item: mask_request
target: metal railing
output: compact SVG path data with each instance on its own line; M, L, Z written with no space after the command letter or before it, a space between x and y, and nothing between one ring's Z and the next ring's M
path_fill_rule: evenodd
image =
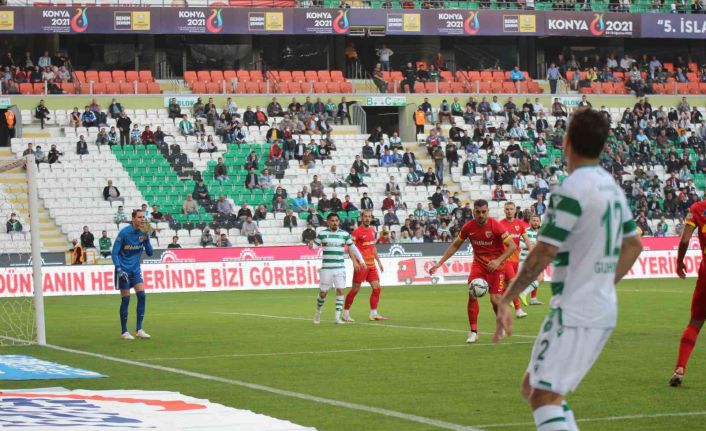
M352 124L360 126L361 133L367 133L367 118L365 110L358 103L354 103L349 106L351 116L351 120Z

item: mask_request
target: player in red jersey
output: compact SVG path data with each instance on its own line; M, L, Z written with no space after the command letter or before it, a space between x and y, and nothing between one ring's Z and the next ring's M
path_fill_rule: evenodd
M505 218L499 220L500 225L504 227L512 238L516 246L516 250L505 263L505 280L508 285L516 276L519 268L520 246L520 240L524 239L526 244L529 244L529 238L526 233L527 224L522 220L515 218L516 206L512 201L507 201L504 206L504 212ZM515 297L513 303L517 319L527 317L527 314L522 308L519 297Z
M371 226L372 218L372 210L366 210L361 213L361 225L353 231L351 235L354 243L362 255L365 263L366 267L354 272L352 287L346 297L344 307L343 320L349 322L355 321L350 316L350 309L355 297L358 293L363 282L367 281L371 285L372 289L370 300L370 311L369 320L376 321L388 320L389 319L379 314L377 310L381 293L380 278L378 271L383 272L383 266L376 249L377 237L375 228Z
M504 263L515 252L517 247L508 233L497 220L489 217L488 202L484 200L475 200L473 209L474 219L464 224L458 236L450 246L439 261L428 269L431 275L448 260L461 246L468 238L473 250L473 262L468 281L478 278L482 278L488 283L491 302L494 310L497 315L497 308L504 292ZM477 325L479 310L479 304L477 298L469 294L467 309L470 326L470 331L466 343L474 343L478 340Z
M694 348L700 331L706 319L706 260L702 260L698 270L698 276L692 298L691 307L691 314L689 323L682 333L676 366L672 377L669 382L671 386L681 386L684 377L688 360ZM706 200L695 203L691 206L686 218L684 229L679 244L677 262L677 274L683 280L686 276L684 260L693 231L698 230L698 239L702 250L706 253Z

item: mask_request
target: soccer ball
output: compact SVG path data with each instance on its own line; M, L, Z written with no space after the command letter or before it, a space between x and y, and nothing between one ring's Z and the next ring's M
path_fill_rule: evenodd
M476 298L479 298L483 296L487 293L489 287L487 282L481 278L476 278L471 281L468 286L469 288L469 295Z

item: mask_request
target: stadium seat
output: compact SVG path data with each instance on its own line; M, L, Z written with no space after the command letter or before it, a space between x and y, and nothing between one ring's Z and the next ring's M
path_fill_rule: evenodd
M211 80L212 82L216 82L220 84L224 79L224 76L222 71L218 70L214 70L210 72L211 74Z
M86 83L92 81L97 82L99 81L98 76L98 72L94 70L89 70L85 72Z
M492 81L493 79L493 77L492 72L488 71L481 71L480 74L480 78L481 80Z
M492 73L492 77L493 81L504 81L505 79L505 72L501 71L493 71Z
M225 80L229 81L230 82L233 78L237 78L240 79L237 76L237 72L233 70L225 70L223 74Z
M130 70L132 71L126 71L125 74L126 82L132 82L137 81L139 80L139 76L137 71L136 71Z
M137 93L140 94L148 94L148 83L142 82L141 82L137 84Z
M305 76L303 71L292 71L291 73L292 79L293 81L302 82L306 80Z
M306 81L307 80L308 82L309 80L318 81L318 74L316 71L312 70L308 70L304 72Z
M289 82L293 81L291 72L287 71L280 71L279 74L279 80L283 82Z
M328 82L332 80L330 72L327 70L319 70L318 73L318 80L322 82Z
M99 82L108 83L113 82L112 75L113 74L109 71L102 71L98 72L98 78Z
M161 88L159 83L155 82L148 82L147 85L147 90L149 94L161 94Z
M468 71L467 74L468 79L472 81L479 80L481 80L481 76L480 72L476 71Z
M119 90L120 94L134 94L135 90L134 85L133 83L123 83L119 84ZM114 86L112 85L111 85L107 88L109 88L108 92L113 94L113 91L109 90Z
M331 93L340 93L342 92L340 82L330 82L326 83L322 83L326 88L325 92L326 91L327 91Z
M192 84L191 88L193 93L198 94L202 93L206 93L206 83L197 81Z
M427 93L436 93L437 91L435 82L427 82L425 83L424 84L424 92ZM416 90L416 85L415 88Z
M35 95L40 95L45 93L45 85L42 81L42 83L34 83L33 86L33 91Z
M186 83L197 81L198 79L196 72L192 71L185 71L183 77L185 82L188 82Z
M249 81L245 83L245 87L247 95L248 94L258 94L259 92L259 86L257 82Z
M24 95L30 95L34 93L34 89L32 83L20 83L19 85L20 93Z
M325 82L314 82L314 93L326 93L327 91L327 83Z
M456 93L463 93L466 91L462 82L450 82L451 92Z
M490 83L481 81L479 87L479 92L482 93L489 93L493 92L491 87Z
M265 80L263 76L261 71L257 70L253 70L251 71L250 72L250 79L254 81L263 81Z
M336 70L332 70L334 71L330 71L330 75L332 80L335 81L345 81L345 77L343 75L342 71ZM392 76L393 76L394 79L394 73Z
M76 88L74 83L61 83L60 86L65 93L66 94L75 94L76 92Z
M222 81L218 82L210 82L206 83L206 89L207 93L212 94L219 94L223 92L223 90Z
M112 71L112 81L118 83L123 82L127 82L126 75L124 71L120 70L114 70L116 71Z
M146 83L153 82L154 80L151 70L142 70L140 71L139 72L139 78L140 82L144 82Z
M86 79L84 71L74 71L73 74L76 80L77 80L80 82L86 82Z
M494 81L490 83L491 92L494 93L502 93L503 91L503 87L502 82L496 82Z
M517 88L514 82L502 82L503 92L503 93L514 94L512 93L517 93Z
M447 94L452 92L451 85L450 83L446 82L439 82L438 86L439 90L439 93L447 93Z
M210 82L211 80L210 72L208 71L198 71L197 74L197 78L199 81L206 82Z
M108 94L106 84L104 83L95 82L93 85L93 93L96 94ZM118 94L117 90L116 92L113 92L113 94Z

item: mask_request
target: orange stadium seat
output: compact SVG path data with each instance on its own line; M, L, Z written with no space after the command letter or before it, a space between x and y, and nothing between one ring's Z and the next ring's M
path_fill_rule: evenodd
M212 82L206 83L206 89L207 93L212 94L218 94L222 93L223 89L222 85L222 81L220 82Z
M689 92L688 84L686 83L678 83L677 86L677 90L678 94L688 94Z
M135 90L134 84L132 83L120 83L119 86L120 94L134 94ZM108 92L111 93L115 93L110 89L117 84L112 84L108 86Z
M439 93L450 93L452 92L450 83L446 82L439 82L439 86L438 84L439 89Z
M699 92L699 83L697 82L691 82L687 83L688 92L691 94L698 94Z
M480 72L480 79L483 80L492 81L492 78L493 76L491 71L484 71Z
M250 80L257 81L263 81L265 80L263 76L261 71L257 70L253 70L249 72L250 78Z
M318 74L316 71L310 70L308 70L304 72L305 78L307 81L311 80L318 81Z
M291 72L287 71L280 71L279 74L279 80L283 82L289 82L293 81Z
M503 91L503 87L501 82L495 82L495 81L490 83L491 92L494 93L502 93Z
M706 83L699 83L699 93L702 94L706 94Z
M325 82L320 82L316 81L318 82L314 82L314 93L326 93L327 91L327 83Z
M259 86L257 82L250 81L246 81L248 82L245 82L246 93L251 94L258 94L259 92Z
M65 93L68 94L74 94L76 93L76 89L74 84L72 83L64 83L60 84L60 86Z
M88 82L91 81L97 82L99 81L98 76L98 72L94 70L89 70L85 72L86 81Z
M342 71L336 70L330 71L331 80L336 81L345 81L345 77L343 75ZM394 71L391 76L394 77ZM399 71L400 75L400 76L402 75Z
M115 82L127 82L125 72L121 70L114 70L116 71L112 71L112 81Z
M505 79L505 73L501 71L493 71L492 74L492 79L495 81L504 81Z
M20 83L19 86L20 93L24 95L31 94L33 94L33 85L30 83Z
M197 76L196 72L192 71L185 71L184 74L184 81L188 83L189 82L197 81Z
M302 82L306 79L303 71L292 71L291 73L292 79L293 81Z
M148 88L147 83L138 83L137 86L137 94L147 94L148 92Z
M107 89L107 84L103 83L94 83L93 86L93 93L96 94L108 94ZM117 92L113 93L117 95Z
M192 92L196 94L201 93L206 93L206 84L203 82L196 81L191 85L192 91Z
M482 93L491 93L492 91L490 83L481 81L479 87L479 92ZM473 92L473 90L470 91Z
M445 81L453 81L453 76L451 72L449 71L442 71L441 70L440 75Z
M219 84L224 80L224 76L222 71L218 70L212 70L210 73L212 82L218 82Z
M341 93L344 93L349 94L353 92L353 87L352 83L348 82L340 82L339 85L340 85Z
M152 73L150 70L143 70L139 71L139 80L142 82L153 82L154 80Z
M224 79L228 80L229 81L234 78L237 78L237 72L233 70L227 70L223 72Z
M461 82L450 82L451 92L456 93L464 93L465 91L464 84Z
M436 93L437 91L435 82L426 82L425 84L424 82L425 92L428 93ZM416 89L416 84L415 87Z
M331 75L329 71L327 70L319 70L318 73L318 77L319 81L326 82L331 81Z
M99 71L98 74L99 82L107 83L112 82L113 82L112 77L112 73L109 71Z
M513 93L517 93L517 88L515 84L516 83L508 82L504 82L502 83L503 89L503 93L507 93L511 94Z
M472 81L479 80L481 80L481 76L480 72L476 71L468 71L467 74L468 79Z
M42 83L34 83L33 86L34 94L40 95L38 94L44 94L45 89L45 85L42 81Z
M674 72L674 67L673 63L669 62L665 62L664 64L663 62L663 68L672 73Z
M455 78L460 81L463 81L468 79L468 75L465 71L459 70L457 70L455 74Z
M73 73L75 77L75 79L79 81L80 82L86 82L86 79L84 71L74 71Z
M139 76L137 71L131 71L126 71L125 74L125 82L132 82L137 81L139 80Z
M161 94L161 88L159 83L155 82L148 82L147 85L147 90L149 94Z
M210 72L208 71L198 71L197 74L197 79L200 81L206 82L210 82L211 80Z
M326 91L332 93L341 93L341 87L340 82L330 82L326 83L322 83L326 88L325 92Z

